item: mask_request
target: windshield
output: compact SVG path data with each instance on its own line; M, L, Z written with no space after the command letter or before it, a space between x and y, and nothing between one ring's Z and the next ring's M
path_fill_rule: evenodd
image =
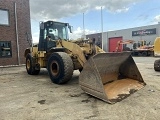
M68 26L66 24L62 23L54 23L53 26L49 27L49 36L53 39L55 40L60 39L68 40Z

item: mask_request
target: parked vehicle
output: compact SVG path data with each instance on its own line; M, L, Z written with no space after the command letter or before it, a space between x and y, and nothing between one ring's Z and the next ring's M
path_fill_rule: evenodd
M39 43L37 46L33 46L25 50L26 64L26 69L28 74L32 75L39 74L41 68L47 68L51 81L56 84L63 84L68 82L72 78L73 70L80 70L81 72L79 78L79 85L85 92L105 101L110 103L114 103L123 99L145 86L145 83L132 57L129 52L113 53L105 53L102 49L95 45L95 40L80 40L70 41L68 38L68 29L72 31L70 26L68 23L64 23L52 21L45 22L40 22L40 34Z

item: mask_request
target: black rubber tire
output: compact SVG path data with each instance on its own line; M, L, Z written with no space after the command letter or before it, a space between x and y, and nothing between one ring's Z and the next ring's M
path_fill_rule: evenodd
M59 84L63 84L67 82L72 78L73 72L73 63L71 58L67 53L63 52L56 52L52 54L48 60L48 62L47 67L50 78L53 83Z
M160 64L160 60L155 60L154 65L154 70L156 71L160 71L160 66L159 68Z
M148 54L148 52L144 51L143 53L142 51L142 56L147 56Z
M157 67L154 67L155 72L156 71L160 71Z
M32 57L30 53L28 53L26 57L26 69L28 74L31 75L38 75L40 71L41 70L36 70L34 66L34 62Z

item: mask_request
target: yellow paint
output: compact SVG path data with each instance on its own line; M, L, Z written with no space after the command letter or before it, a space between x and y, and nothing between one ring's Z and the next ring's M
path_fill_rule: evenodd
M45 55L46 51L38 51L38 57L45 57Z
M157 37L154 42L154 56L160 56L160 37Z

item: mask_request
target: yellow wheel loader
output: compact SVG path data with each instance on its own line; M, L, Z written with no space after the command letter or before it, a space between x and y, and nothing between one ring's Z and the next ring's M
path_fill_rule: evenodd
M95 40L78 40L72 41L68 39L68 29L71 33L71 27L68 23L64 23L52 21L45 22L40 22L40 33L39 44L31 47L25 50L26 64L26 68L27 72L31 75L39 74L41 68L47 68L51 81L56 84L63 84L67 82L71 79L74 70L80 70L81 72L79 78L79 84L82 89L85 92L96 97L109 103L114 103L121 100L125 98L131 94L145 86L145 84L141 75L132 57L129 52L118 53L107 53L95 45Z
M154 42L154 56L156 57L160 57L160 37L157 37ZM156 71L160 71L160 59L156 60L154 62L154 70Z

